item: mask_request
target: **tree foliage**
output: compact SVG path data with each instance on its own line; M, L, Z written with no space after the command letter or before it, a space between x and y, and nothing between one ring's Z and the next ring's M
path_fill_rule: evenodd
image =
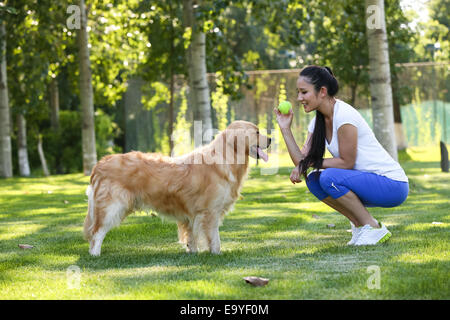
M264 79L251 82L245 71L301 67L307 64L327 65L332 68L342 85L350 89L352 101L359 95L368 95L368 59L364 1L344 0L324 3L320 1L287 0L197 0L195 17L206 36L207 70L211 75L214 124L224 127L223 118L231 119L231 111L226 108L235 99L242 98L242 88L252 88L260 97L265 87ZM142 89L144 96L143 107L155 111L152 121L155 139L159 139L158 145L168 140L166 131L171 79L177 74L176 86L188 77L186 54L192 30L184 27L182 1L170 0L120 0L110 1L92 0L87 2L89 8L88 25L94 101L98 116L103 115L112 121L119 122L123 112L120 106L129 79L134 77L142 79L147 83ZM14 114L20 113L26 116L30 139L40 132L46 132L49 126L49 83L55 78L59 86L61 110L79 113L79 73L77 63L76 31L67 25L69 1L33 0L11 0L0 4L0 18L7 22L7 40L8 84L11 108ZM414 14L401 9L399 0L385 0L387 26L394 97L401 105L410 99L413 93L397 79L400 69L398 63L416 61L448 61L450 48L449 32L449 7L444 0L429 0L430 20L414 29L410 24ZM176 111L184 113L184 119L191 119L181 93L173 98L178 105ZM124 125L113 130L108 137L123 135ZM65 121L71 117L64 113ZM174 114L174 122L178 118L179 114Z

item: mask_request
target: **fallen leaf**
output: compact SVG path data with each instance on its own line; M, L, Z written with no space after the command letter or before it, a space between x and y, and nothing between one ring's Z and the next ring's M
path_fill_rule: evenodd
M239 200L243 200L244 198L244 196L240 195Z
M432 222L433 225L438 225L443 224L443 222Z
M352 233L354 231L351 229L347 229L346 232Z
M314 214L313 213L312 218L317 219L321 218L317 215L315 214Z
M26 244L19 244L19 246L18 244L19 248L24 249L32 249L34 246Z
M243 279L248 283L254 286L263 286L268 284L269 280L269 279L252 276L248 276L250 277L244 277Z
M68 204L69 202L70 201L64 200L64 204Z
M327 227L330 228L335 228L335 224L327 224Z

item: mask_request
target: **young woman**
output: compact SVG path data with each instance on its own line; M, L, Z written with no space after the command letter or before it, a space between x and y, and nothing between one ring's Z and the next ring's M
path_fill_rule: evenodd
M408 179L400 165L385 151L366 122L355 108L335 97L339 88L338 83L329 67L307 66L301 72L297 81L298 99L307 113L316 111L316 115L309 124L307 139L301 151L296 142L290 129L293 117L292 108L288 114L283 114L275 107L276 118L295 168L292 172L290 178L293 183L301 182L300 175L304 176L308 188L318 199L339 212L349 219L352 226L352 238L347 245L372 245L384 242L390 238L391 233L384 224L380 223L367 211L366 207L395 207L404 202L409 192ZM324 159L325 145L333 157ZM311 167L315 169L307 176L307 170Z

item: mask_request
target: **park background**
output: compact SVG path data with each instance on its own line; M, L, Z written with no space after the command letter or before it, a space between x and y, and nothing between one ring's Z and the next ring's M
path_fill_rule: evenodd
M9 161L11 170L2 171L0 202L1 234L0 297L4 299L113 298L211 299L220 298L351 298L438 299L450 297L448 283L449 253L449 175L441 172L439 142L448 143L450 133L449 92L450 51L448 2L442 0L416 1L384 0L395 121L398 158L410 179L411 193L405 205L395 210L373 209L395 233L389 247L364 249L354 252L345 247L348 225L339 215L314 200L303 185L294 190L287 180L292 167L272 112L281 100L290 100L294 106L293 132L299 144L303 143L311 114L305 114L296 100L296 80L302 67L313 64L330 66L342 87L337 97L355 106L372 127L373 117L371 102L365 2L360 0L320 1L131 1L85 1L88 12L84 37L75 16L84 1L0 1L2 64L0 94L1 141L10 141L9 153L1 150L2 170ZM193 62L189 54L193 25L188 26L187 4L193 9L190 16L204 33L206 75L210 99L208 120L213 128L222 130L232 121L238 119L252 121L279 138L269 157L279 162L266 164L252 162L252 169L241 200L220 229L225 253L219 257L200 254L197 258L184 254L176 243L175 226L160 221L147 213L137 213L106 238L104 258L92 261L87 252L88 245L81 237L81 227L86 209L84 191L89 179L84 164L83 130L92 122L90 142L99 160L104 155L134 150L178 155L194 149L193 121L206 119L193 100L189 76ZM385 280L379 290L369 290L365 284L369 265L380 265ZM271 278L273 285L254 292L240 280L250 273ZM80 266L83 278L82 290L68 290L66 269L73 265ZM279 166L272 176L260 175L259 167ZM29 243L35 247L28 251L17 248L18 243ZM335 224L335 229L326 228L328 223ZM123 240L135 238L124 245Z

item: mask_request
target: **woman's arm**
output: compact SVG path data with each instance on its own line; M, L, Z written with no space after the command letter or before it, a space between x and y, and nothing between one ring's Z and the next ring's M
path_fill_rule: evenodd
M323 169L330 168L353 169L356 161L357 151L357 134L358 132L356 127L350 124L343 124L338 130L339 152L339 157L334 158L330 158L324 159L322 166Z
M290 128L294 114L292 109L290 109L288 114L283 114L277 109L279 108L274 108L274 113L276 114L276 118L291 158L291 159L296 167L300 161L305 158L309 149L308 145L310 141L310 134L308 135L307 140L301 151L297 144Z
M301 150L299 148L297 144L290 128L281 128L281 132L283 136L285 142L291 159L295 166L298 166L299 162L306 157L310 147L310 145L312 134L310 133L309 132L306 141Z

